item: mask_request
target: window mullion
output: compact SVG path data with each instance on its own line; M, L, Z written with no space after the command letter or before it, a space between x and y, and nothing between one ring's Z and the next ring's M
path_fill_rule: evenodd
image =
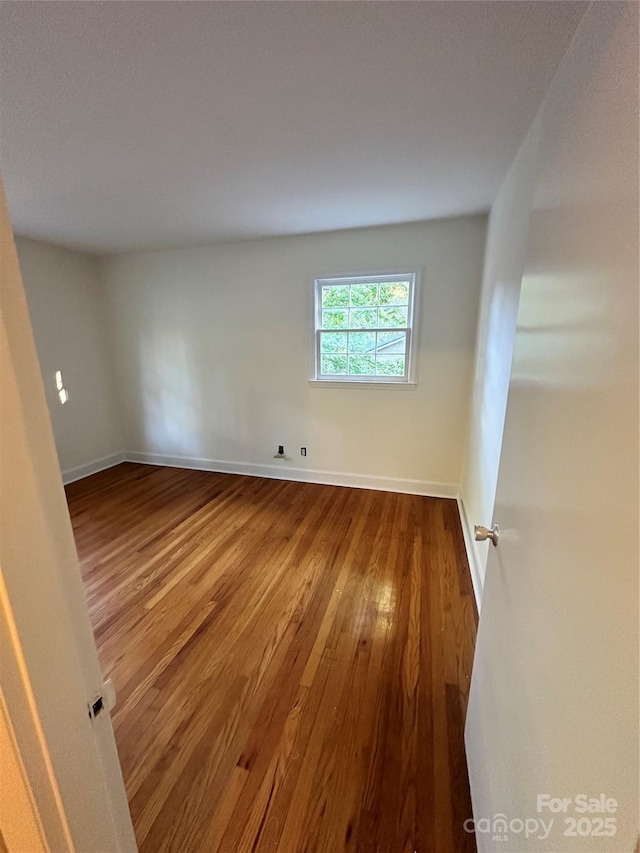
M339 333L360 332L405 332L410 331L411 327L407 326L408 327L342 327L338 328L320 327L316 331L323 332Z

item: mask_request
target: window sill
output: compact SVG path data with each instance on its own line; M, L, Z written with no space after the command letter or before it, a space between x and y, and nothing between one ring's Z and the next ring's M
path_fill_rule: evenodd
M393 390L414 391L417 387L417 382L377 382L355 381L336 381L311 379L307 381L311 387L338 388L342 388L364 390Z

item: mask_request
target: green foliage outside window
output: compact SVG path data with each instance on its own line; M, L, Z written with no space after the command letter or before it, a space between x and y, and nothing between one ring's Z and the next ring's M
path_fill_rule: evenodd
M409 283L405 281L385 282L323 285L321 291L320 365L322 374L326 376L379 376L400 377L404 376L407 337L403 330L408 326ZM388 329L389 331L370 331L376 329Z

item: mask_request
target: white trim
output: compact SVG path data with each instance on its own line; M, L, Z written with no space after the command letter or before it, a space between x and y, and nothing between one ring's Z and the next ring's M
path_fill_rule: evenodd
M169 467L176 467L285 480L360 488L444 498L457 498L458 486L454 484L433 482L400 478L289 467L285 459L282 465L271 465L218 460L198 457L173 456L140 452L126 452L125 461Z
M337 381L321 379L309 379L308 384L312 387L339 388L346 388L365 390L414 390L418 387L416 382L384 382L350 381Z
M63 483L68 484L126 461L135 463L277 479L393 492L440 498L456 499L477 608L480 614L483 589L483 574L480 568L481 563L463 502L459 495L459 487L455 484L353 473L289 467L284 459L284 465L271 465L204 458L130 451L111 455L63 473ZM353 383L359 389L372 388L378 391L381 386L375 384ZM321 381L309 381L314 386L332 387L332 383ZM397 388L409 389L416 386L396 385ZM344 383L335 384L344 388Z
M63 482L67 484L125 462L217 472L286 480L369 489L444 498L457 498L458 486L454 484L373 475L300 468L278 465L219 460L202 457L193 457L133 451L111 455L63 473Z
M63 483L68 484L126 461L142 464L190 469L320 484L342 486L442 498L456 499L478 612L480 612L483 588L483 575L480 568L481 563L463 502L459 495L459 488L457 484L312 469L293 468L286 465L271 465L218 460L202 457L192 457L131 451L111 455L63 473ZM359 389L372 388L379 391L380 386L375 384L367 386L363 383L353 383ZM332 383L321 381L309 381L311 385L332 387ZM416 386L397 385L394 387L406 389ZM344 382L337 385L344 388Z
M208 471L285 480L385 491L457 500L458 509L477 608L480 614L483 590L483 574L481 570L481 563L463 502L459 495L459 488L456 484L371 475L289 467L283 459L284 465L271 465L218 460L207 458L130 451L111 455L63 473L63 483L68 484L126 461L134 463ZM375 384L353 383L357 387L363 389L367 387L379 390L381 386ZM314 386L332 387L332 383L321 381L309 381ZM416 386L397 385L394 387L406 389ZM337 385L344 388L344 382Z
M465 548L467 555L478 613L481 611L481 606L483 590L483 573L481 570L481 561L476 546L472 528L470 526L464 503L458 495L457 500L464 540Z
M67 470L62 472L63 483L66 485L114 466L124 461L126 457L125 452L120 452L98 459L72 469Z

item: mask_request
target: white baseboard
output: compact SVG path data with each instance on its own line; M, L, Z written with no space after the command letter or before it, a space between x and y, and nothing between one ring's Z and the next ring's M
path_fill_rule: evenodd
M456 499L458 507L477 608L480 613L483 587L483 575L481 563L463 502L459 496L459 490L456 484L348 473L290 467L286 459L278 465L224 461L198 457L178 456L131 451L111 455L63 472L63 481L65 485L112 467L125 461L168 467L175 467L286 480L378 490L433 497Z
M104 457L74 468L62 472L62 478L65 485L112 467L126 460L125 453L121 452Z
M416 480L291 467L287 459L278 465L272 465L216 460L206 458L175 456L137 452L128 452L124 455L127 461L171 467L176 467L277 479L387 491L435 497L457 498L458 488L456 484L440 483Z
M481 569L481 563L480 556L477 550L473 533L473 529L470 525L462 498L458 497L457 500L466 551L470 568L472 583L478 612L480 614L483 589L483 582L484 574Z

